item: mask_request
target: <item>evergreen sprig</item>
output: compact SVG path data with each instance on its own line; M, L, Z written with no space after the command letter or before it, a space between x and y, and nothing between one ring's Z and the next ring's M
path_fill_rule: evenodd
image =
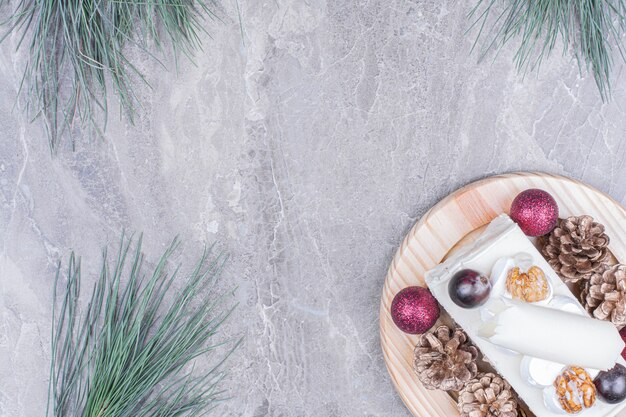
M216 3L211 0L18 0L11 17L2 22L7 29L4 35L0 35L0 42L13 32L19 32L18 49L24 44L28 45L29 53L20 90L26 90L28 112L33 118L43 116L51 150L55 150L64 134L71 135L75 122L95 134L102 134L108 118L107 92L112 89L119 100L122 111L132 120L139 101L133 87L133 80L141 80L147 86L147 80L127 55L129 45L137 46L156 59L149 51L153 48L162 53L165 45L170 44L176 55L180 53L190 56L201 47L199 34L205 30L205 17L215 18ZM10 0L0 0L0 7L9 4Z
M552 53L558 44L558 39L562 42L564 56L571 50L581 66L592 73L603 101L610 97L611 87L610 79L613 62L614 49L624 60L625 52L621 37L626 31L626 0L478 0L477 4L470 14L470 18L473 22L472 27L479 27L477 41L482 37L489 39L483 46L483 54L493 47L499 48L507 44L513 39L519 38L519 46L515 55L515 63L521 73L538 68L544 59Z
M215 256L209 262L207 250L178 292L172 286L178 279L179 268L168 273L168 260L178 246L176 239L165 252L150 274L144 274L140 237L133 252L130 240L123 239L114 262L110 263L105 252L101 271L85 309L80 309L81 262L72 252L65 282L58 267L53 296L56 301L58 286L63 290L59 309L53 308L50 381L46 416L55 417L187 417L205 415L225 398L220 386L224 373L221 369L224 358L199 376L190 368L196 358L210 352L221 344L208 344L233 309L221 310L220 297L215 296L213 286L224 262L224 256Z

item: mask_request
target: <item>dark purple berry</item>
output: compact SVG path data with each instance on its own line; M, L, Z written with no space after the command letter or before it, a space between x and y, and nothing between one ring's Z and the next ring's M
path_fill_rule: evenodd
M599 396L601 399L610 404L615 404L623 401L626 397L626 368L620 364L616 364L610 371L601 371L594 380L595 385Z
M473 308L484 304L487 300L491 291L491 283L489 279L475 270L465 269L456 273L451 279L448 286L449 294L453 302L463 308Z

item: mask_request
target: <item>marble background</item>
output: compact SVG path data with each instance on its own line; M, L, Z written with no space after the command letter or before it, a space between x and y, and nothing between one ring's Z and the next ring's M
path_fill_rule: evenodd
M154 260L175 234L186 242L178 260L188 265L198 256L204 244L215 242L232 256L221 281L222 289L237 287L231 300L240 306L222 335L245 336L245 342L231 360L227 387L235 398L220 408L218 414L230 416L409 416L387 375L379 345L378 326L379 297L386 269L404 234L427 209L454 189L483 176L515 170L543 170L582 179L626 203L625 79L621 65L614 72L614 100L602 104L591 77L580 77L575 61L557 56L546 62L538 76L520 77L512 67L512 49L479 63L469 51L474 37L465 35L472 1L362 0L223 0L223 23L209 23L204 52L196 57L196 65L183 64L179 73L167 72L143 54L132 52L154 88L140 90L144 105L134 126L113 112L105 140L79 137L75 153L65 147L52 159L39 121L30 123L16 97L24 61L23 51L14 52L19 38L11 36L0 48L0 417L43 416L47 386L51 292L56 262L75 248L83 257L85 275L97 273L102 246L115 247L122 229L145 232L145 253Z

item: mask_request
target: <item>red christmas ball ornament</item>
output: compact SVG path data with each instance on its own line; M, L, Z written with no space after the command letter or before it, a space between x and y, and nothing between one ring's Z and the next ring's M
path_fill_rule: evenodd
M625 343L626 344L626 327L619 332L619 333L622 339ZM625 345L624 349L623 349L621 354L624 359L626 360L626 345Z
M426 333L435 323L439 317L440 313L440 308L438 302L427 288L415 286L405 288L396 294L392 302L391 309L391 315L393 320L397 327L405 333L414 334Z
M554 198L548 192L538 189L528 189L518 194L511 204L510 215L511 219L517 223L524 233L528 236L542 236L552 231L557 224L559 213L558 206Z

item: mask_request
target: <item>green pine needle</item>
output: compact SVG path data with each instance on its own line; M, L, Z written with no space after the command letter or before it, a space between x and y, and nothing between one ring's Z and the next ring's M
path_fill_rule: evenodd
M0 42L13 32L20 32L19 48L24 44L28 45L29 55L22 83L27 92L28 113L33 117L43 116L51 150L55 150L64 134L71 136L76 121L93 133L101 134L108 118L107 96L109 90L113 90L119 100L121 108L132 121L136 109L140 104L133 88L133 80L141 80L148 86L143 75L127 56L128 44L137 46L151 56L149 50L152 45L161 53L166 44L170 44L176 55L181 52L189 57L201 47L200 34L205 31L205 17L215 18L216 3L212 0L17 0L12 17L2 23L8 28L5 34L0 36ZM0 0L0 7L9 4L10 0Z
M520 43L515 56L515 63L521 73L538 68L544 59L552 53L560 39L564 47L563 54L567 54L568 50L572 50L574 55L593 75L602 99L607 100L610 96L611 88L610 79L613 62L613 50L617 49L623 60L625 51L621 38L626 30L626 0L479 0L477 6L471 11L470 16L473 21L472 27L480 27L476 41L483 37L490 39L484 46L482 56L493 47L502 47L514 38L519 38Z
M52 352L47 417L186 417L205 415L224 399L224 393L219 387L225 373L220 369L224 359L202 375L198 375L189 368L197 357L209 353L221 344L208 344L232 310L221 311L219 300L212 288L225 260L221 255L209 260L206 250L180 291L172 289L174 282L179 280L178 268L168 273L168 260L179 244L175 239L148 276L144 273L140 239L131 251L131 241L123 238L114 263L108 262L106 250L101 271L85 310L79 307L81 280L80 260L71 253L65 284L58 268L54 294L56 300L58 286L64 286L59 310L53 307Z

